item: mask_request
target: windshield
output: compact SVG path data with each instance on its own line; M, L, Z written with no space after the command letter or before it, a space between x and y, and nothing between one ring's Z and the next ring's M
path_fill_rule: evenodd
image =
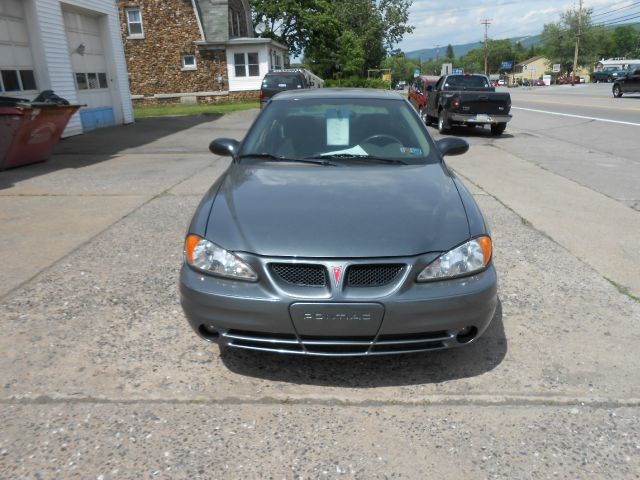
M263 80L262 85L263 88L285 88L289 89L302 88L302 75L266 75Z
M429 140L418 118L406 102L395 100L375 99L327 98L299 99L272 102L262 113L248 134L243 144L240 156L259 155L268 160L265 155L285 159L298 159L324 157L345 161L374 157L379 159L402 160L397 164L425 162L431 150Z
M479 75L451 75L446 80L444 87L451 90L475 90L491 88L486 77Z

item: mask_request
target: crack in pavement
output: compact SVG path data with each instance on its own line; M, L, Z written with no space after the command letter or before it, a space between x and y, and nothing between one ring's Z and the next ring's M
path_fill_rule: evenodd
M333 397L328 398L284 396L280 397L266 396L254 398L230 397L194 399L131 398L133 399L88 397L56 397L45 395L34 397L8 398L0 399L0 405L15 405L22 406L78 404L111 405L163 405L280 405L303 406L358 407L391 407L395 406L414 407L437 406L511 406L584 407L600 409L633 408L640 407L640 398L619 399L603 398L584 398L558 395L552 396L541 395L537 397L529 396L465 394L466 395L439 395L417 400L351 400Z

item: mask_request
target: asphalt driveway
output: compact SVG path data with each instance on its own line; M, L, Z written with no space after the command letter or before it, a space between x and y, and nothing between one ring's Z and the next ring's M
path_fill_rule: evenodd
M495 478L637 478L640 470L640 357L638 353L640 304L622 294L584 262L527 223L488 192L470 185L493 230L496 267L500 277L500 305L489 331L469 348L427 354L367 359L323 359L240 353L220 355L217 348L198 339L189 328L180 310L177 285L185 228L200 198L228 163L208 153L209 140L222 136L241 138L256 111L216 118L200 117L149 120L64 140L48 163L0 173L0 366L0 478L334 478L427 478Z

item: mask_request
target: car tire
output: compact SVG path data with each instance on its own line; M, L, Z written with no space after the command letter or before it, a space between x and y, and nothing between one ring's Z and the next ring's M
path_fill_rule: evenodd
M429 116L425 108L425 113L424 117L425 125L429 126L433 125L434 121L433 122L433 117Z
M613 78L612 77L608 77L607 80L608 83L612 83L613 82Z
M449 124L446 118L446 112L442 109L439 114L438 121L438 129L439 133L444 134L448 133L450 129L450 128Z
M495 124L491 124L491 134L494 136L498 136L502 134L505 131L506 127L506 123L499 123Z
M614 85L612 90L614 98L618 98L622 97L623 94L619 85Z

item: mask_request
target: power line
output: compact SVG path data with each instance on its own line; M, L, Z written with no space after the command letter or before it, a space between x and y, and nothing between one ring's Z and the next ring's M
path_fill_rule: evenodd
M640 4L640 1L638 1L626 6L621 7L616 9L605 12L592 14L592 18L594 17L605 16L611 13L616 12L622 10L628 9L636 5ZM603 7L606 8L608 7Z

